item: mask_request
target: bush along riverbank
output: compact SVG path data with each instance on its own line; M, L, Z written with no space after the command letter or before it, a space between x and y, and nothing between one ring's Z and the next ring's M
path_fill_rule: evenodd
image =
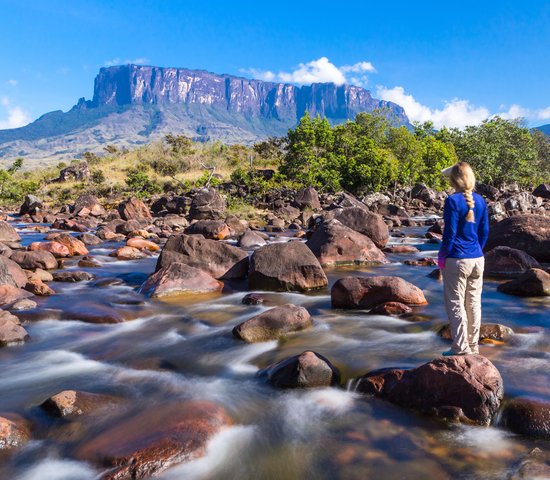
M318 433L331 439L317 465L311 456L307 468L327 468L339 478L354 478L354 466L360 465L362 473L402 468L403 454L423 478L429 473L439 479L465 469L473 474L510 475L532 467L548 477L550 469L543 450L521 460L531 449L533 441L550 440L550 412L548 326L540 318L547 316L550 291L550 199L548 184L528 191L512 184L503 189L480 184L477 189L489 202L492 228L487 248L487 287L492 302L484 306L485 320L480 355L444 358L437 356L449 338L444 318L434 258L444 225L438 220L446 194L424 184L356 196L346 192L324 192L312 187L271 186L278 173L264 168L246 179L235 175L232 181L188 189L176 194L156 194L145 200L132 195L113 205L87 192L58 209L29 194L15 212L4 214L0 225L1 370L21 375L18 383L6 378L6 392L0 403L0 448L7 459L0 473L10 476L33 458L27 448L31 439L41 440L43 446L107 479L145 478L209 454L212 443L250 424L261 430L271 456L309 431L302 421L292 435L283 426L279 437L257 417L259 405L276 392L281 402L261 407L270 422L280 422L282 404L299 410L314 402ZM490 452L494 459L482 467L486 457L467 448L454 453L453 440L437 451L434 440L450 424L505 428L524 436ZM373 425L386 418L389 439L352 424L335 425L323 415L371 415L362 411L361 402L376 410ZM251 457L244 458L241 468L274 472ZM380 447L399 438L402 443L399 454ZM419 439L400 430L400 424L425 432ZM371 452L381 463L359 458L359 451ZM293 475L305 467L292 460L288 467ZM320 391L318 399L291 393ZM520 305L503 314L498 305ZM302 445L311 455L321 446ZM532 371L522 371L522 356ZM381 404L397 406L389 414ZM225 469L238 468L226 459ZM246 209L234 199L246 199Z

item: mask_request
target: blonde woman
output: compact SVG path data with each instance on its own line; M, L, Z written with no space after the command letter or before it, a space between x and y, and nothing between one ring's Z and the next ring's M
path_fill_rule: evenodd
M443 238L438 257L438 264L443 274L445 303L453 341L451 350L444 352L443 356L474 354L479 353L478 341L481 322L481 299L484 265L483 249L487 240L489 228L486 202L481 196L473 192L475 185L475 175L468 163L461 162L441 172L448 177L456 192L446 199L444 209L444 227Z

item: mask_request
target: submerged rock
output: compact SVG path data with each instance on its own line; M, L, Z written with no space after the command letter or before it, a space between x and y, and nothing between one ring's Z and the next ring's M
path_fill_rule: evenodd
M281 291L304 291L322 288L328 284L327 278L316 257L306 245L297 241L292 241L285 243L274 243L261 247L254 252L250 261L249 283L250 289Z
M502 419L503 424L516 433L538 438L550 439L550 402L539 399L527 397L517 397L506 403L503 410Z
M306 351L301 354L285 359L262 370L257 375L266 378L269 383L278 388L305 388L326 387L339 385L340 381L340 373L331 363L327 358L313 351Z
M386 302L399 302L408 305L423 305L427 303L424 295L421 289L399 277L391 276L359 277L350 276L338 280L333 286L331 290L331 299L333 308L356 309L370 309Z
M299 331L310 327L314 324L308 312L305 308L296 306L291 304L287 304L266 311L234 327L233 332L234 336L248 343L260 342L278 339L291 332Z
M0 416L0 451L19 447L25 444L30 439L30 431L28 425L22 417L14 414L4 414L4 416Z
M53 276L53 280L59 282L69 282L73 283L77 282L94 280L95 276L89 272L81 271L60 271L58 272L54 272Z
M508 282L502 284L498 286L498 291L506 294L524 297L529 297L550 296L550 274L539 268L531 268L517 278Z
M439 358L411 370L396 369L392 368L373 371L359 378L356 383L356 390L365 394L371 394L401 406L414 409L422 413L453 421L483 425L489 425L499 408L503 395L503 381L498 369L487 359L479 355L465 355Z
M412 312L412 310L409 306L399 302L386 302L378 305L371 310L370 310L369 314L388 315L396 315L407 314Z
M89 413L105 405L113 402L113 398L108 396L81 391L69 390L65 390L54 395L43 402L40 406L47 413L55 417L63 417L76 416Z
M157 405L119 422L95 436L75 451L76 457L83 460L95 462L111 469L101 475L101 480L118 480L127 479L136 480L149 477L179 463L189 461L204 455L207 442L223 428L232 424L232 420L221 406L205 401L190 401L163 405Z
M219 292L223 289L223 283L217 280L207 273L183 263L175 262L166 267L163 267L150 276L140 289L140 293L154 297L161 297L180 294L193 294Z

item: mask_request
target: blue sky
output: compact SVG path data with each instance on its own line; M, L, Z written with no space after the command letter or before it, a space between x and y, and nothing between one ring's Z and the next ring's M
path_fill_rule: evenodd
M94 78L99 68L106 65L131 62L163 66L177 66L301 83L327 81L360 83L373 91L375 95L402 104L413 120L432 120L438 125L461 126L478 122L490 115L499 114L509 117L524 116L531 126L550 122L550 1L467 1L381 2L359 1L337 2L280 0L276 2L245 1L95 0L0 0L0 129L18 126L52 110L67 110L81 97L91 98Z

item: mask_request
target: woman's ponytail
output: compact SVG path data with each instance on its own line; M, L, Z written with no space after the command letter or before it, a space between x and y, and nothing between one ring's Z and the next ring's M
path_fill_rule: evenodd
M465 217L467 222L475 222L474 206L475 206L474 200L473 198L472 191L464 191L463 194L466 200L467 205L468 207L468 211L466 217Z
M468 211L465 218L469 222L475 222L475 215L474 210L475 204L472 191L473 192L475 185L475 176L469 164L465 162L460 162L453 166L450 175L450 181L455 190L462 193L465 198L468 207Z

